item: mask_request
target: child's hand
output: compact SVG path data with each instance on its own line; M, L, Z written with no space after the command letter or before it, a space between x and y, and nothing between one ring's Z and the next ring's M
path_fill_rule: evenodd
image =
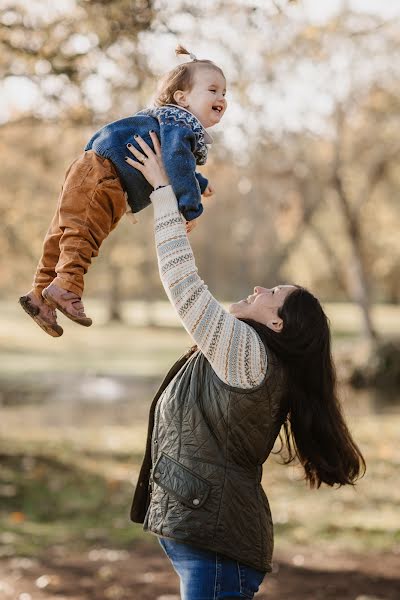
M211 184L208 184L207 188L205 190L202 195L205 197L210 197L214 195L215 191Z
M195 220L187 221L186 221L185 225L186 229L186 233L189 234L197 225L197 219L193 219Z

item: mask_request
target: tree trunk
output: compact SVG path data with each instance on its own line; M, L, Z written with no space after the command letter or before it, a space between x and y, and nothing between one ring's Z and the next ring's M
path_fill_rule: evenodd
M119 266L110 264L110 280L109 299L108 322L117 322L122 323L123 321L122 311L121 290L121 286L122 268Z
M341 268L334 252L327 240L327 237L311 222L309 225L309 230L319 245L327 261L332 275L336 281L340 289L346 294L348 290L348 284L347 279Z
M301 240L304 233L310 224L315 213L322 202L324 194L320 194L315 188L316 184L313 182L298 180L298 189L303 201L303 213L302 220L298 227L294 236L285 243L280 246L276 253L269 262L266 278L267 281L277 280L277 276L284 263L292 253L294 249Z
M338 197L339 203L344 220L351 248L351 260L349 272L348 283L349 292L353 301L359 306L362 313L364 334L372 345L375 345L378 337L372 322L370 297L368 285L367 274L363 259L361 233L359 223L357 219L352 212L349 200L345 191L339 171L339 162L336 161L333 178L333 185Z

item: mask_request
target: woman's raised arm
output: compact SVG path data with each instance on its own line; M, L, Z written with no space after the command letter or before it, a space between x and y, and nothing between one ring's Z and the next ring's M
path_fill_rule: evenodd
M263 343L254 329L232 315L215 299L199 276L182 217L178 209L177 200L163 168L159 143L156 134L151 134L155 152L140 138L136 139L143 150L143 155L133 147L129 148L137 160L128 159L129 164L141 172L155 189L151 196L154 212L155 241L161 280L168 297L175 308L185 328L208 360L219 378L229 385L241 388L251 388L260 384L265 377L267 366L267 359Z

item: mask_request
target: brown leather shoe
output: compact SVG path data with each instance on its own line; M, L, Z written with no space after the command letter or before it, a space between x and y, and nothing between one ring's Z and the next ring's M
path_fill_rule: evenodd
M44 299L32 290L28 294L20 297L19 302L22 307L29 316L48 334L53 337L59 337L63 334L63 330L61 326L57 324L57 318L55 309L48 304Z
M73 292L65 290L54 284L51 284L43 290L42 295L50 306L57 309L67 317L75 322L87 327L93 324L91 319L85 315L84 308L81 298Z

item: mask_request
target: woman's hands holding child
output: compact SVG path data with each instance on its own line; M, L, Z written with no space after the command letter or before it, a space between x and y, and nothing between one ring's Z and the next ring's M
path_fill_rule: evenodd
M141 152L132 145L128 144L127 148L137 160L136 161L129 157L125 157L126 162L142 173L147 180L154 188L168 186L169 182L162 159L161 148L159 140L157 135L154 131L150 131L150 135L154 146L154 151L139 135L135 136L136 140L143 152ZM195 228L197 224L196 220L186 222L186 232L189 233Z
M161 148L157 135L154 131L150 131L150 135L154 146L154 151L139 135L135 135L135 139L143 151L142 153L131 144L126 145L131 154L137 159L136 161L129 157L125 157L126 162L139 171L140 171L150 184L155 188L169 185L168 177L165 171L162 159Z

